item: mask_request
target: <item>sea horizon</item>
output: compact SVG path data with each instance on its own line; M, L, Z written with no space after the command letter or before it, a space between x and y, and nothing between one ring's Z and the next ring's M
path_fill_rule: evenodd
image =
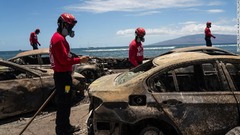
M106 57L123 58L127 58L128 56L128 46L117 46L113 47L97 47L79 48L71 48L71 52L72 52L78 55L85 55L99 57ZM144 45L144 57L154 57L171 50L173 49L185 47L194 46L205 46L203 45L163 45L159 46L155 45L155 46L146 45L145 47ZM237 52L237 44L220 44L216 45L213 45L213 47L217 47L234 53L236 54L240 54L240 52ZM21 52L26 51L26 50L15 50L11 51L0 51L0 58L4 59L8 59L15 56L16 55Z

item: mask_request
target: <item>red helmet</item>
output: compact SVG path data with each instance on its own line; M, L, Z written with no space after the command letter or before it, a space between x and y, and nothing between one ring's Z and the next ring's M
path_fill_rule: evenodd
M136 29L135 32L136 35L141 37L145 36L146 32L145 32L144 28L139 27L139 28Z
M208 21L206 24L207 25L211 25L211 22Z
M77 21L73 15L72 14L64 13L62 14L61 15L58 20L58 25L60 25L60 23L65 23L69 24L73 26L77 23Z

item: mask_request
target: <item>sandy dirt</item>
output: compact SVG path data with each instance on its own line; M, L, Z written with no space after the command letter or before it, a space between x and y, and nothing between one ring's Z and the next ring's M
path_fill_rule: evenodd
M35 117L35 118L23 133L22 135L55 135L55 125L56 111L53 110L49 112L50 111L43 110L40 114ZM34 113L28 114L5 120L0 121L0 135L19 135L31 119L34 116L35 112ZM79 124L81 128L82 129L78 132L73 134L76 135L87 135L87 131L86 120L88 116L88 99L86 96L81 102L71 108L71 113L70 120L72 125L76 125Z

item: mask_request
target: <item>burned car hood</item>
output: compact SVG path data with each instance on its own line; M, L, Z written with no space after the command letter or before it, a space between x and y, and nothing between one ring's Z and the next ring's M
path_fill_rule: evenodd
M140 80L142 79L133 79L121 84L118 84L117 80L116 82L116 78L123 74L117 73L119 74L113 74L104 76L96 80L92 83L90 84L89 89L89 94L90 96L94 96L99 98L105 102L109 102L114 101L114 102L119 101L119 102L123 101L127 101L129 96L135 93L140 93L142 92L144 88L142 85L141 81Z

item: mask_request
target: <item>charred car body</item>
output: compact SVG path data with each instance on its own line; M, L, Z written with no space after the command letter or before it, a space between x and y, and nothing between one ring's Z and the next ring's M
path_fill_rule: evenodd
M31 69L24 66L7 61L3 60L0 60L0 119L1 119L21 114L29 112L36 110L40 107L53 91L55 87L53 77L53 71L46 69ZM73 75L73 94L74 92L73 100L78 100L80 93L86 88L85 83L81 83L84 78L81 74L75 73ZM52 99L53 103L55 101L53 97Z
M22 65L26 65L32 67L50 68L49 51L49 49L47 48L41 48L43 49L31 50L22 52L16 55L15 57L8 59L9 61ZM88 83L90 83L101 76L105 75L105 70L102 63L98 63L98 61L93 58L86 64L82 63L74 66L75 71L85 76L87 84Z
M226 50L219 48L215 47L199 46L188 46L190 47L177 48L169 51L158 56L161 56L173 53L182 52L201 52L213 55L238 55L236 54L235 54Z
M89 134L99 135L108 134L124 135L131 134L139 134L141 135L150 133L164 135L214 135L212 134L222 135L226 134L229 130L239 125L240 75L240 57L230 53L220 53L217 51L209 53L196 52L178 52L164 55L154 58L143 64L127 72L119 74L115 74L104 76L94 81L89 87L90 107L89 105L90 115L88 120Z

